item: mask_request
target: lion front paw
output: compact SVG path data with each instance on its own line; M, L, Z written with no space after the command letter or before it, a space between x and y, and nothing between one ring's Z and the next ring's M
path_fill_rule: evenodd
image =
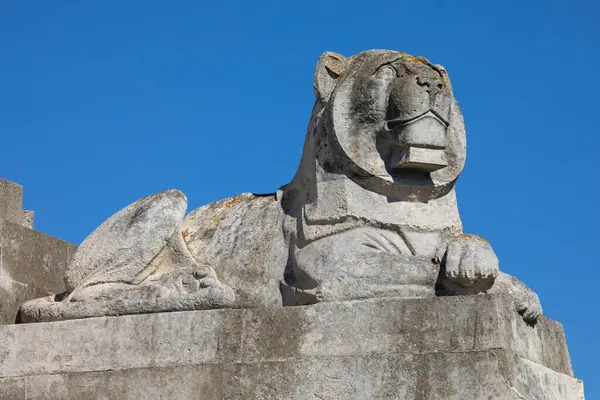
M527 323L531 324L535 324L542 315L542 307L538 297L533 291L529 291L521 296L515 296L515 304L517 311Z
M446 281L443 285L456 294L474 294L487 291L493 286L495 280L499 274L499 265L498 260L491 246L487 241L480 237L475 235L458 235L451 240L447 245L438 250L438 256L436 257L441 264L441 275Z

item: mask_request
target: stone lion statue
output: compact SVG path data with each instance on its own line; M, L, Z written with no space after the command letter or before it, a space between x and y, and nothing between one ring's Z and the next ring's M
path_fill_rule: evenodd
M273 307L389 297L417 297L487 293L506 293L514 299L515 307L527 322L534 323L543 313L537 295L520 281L499 271L497 258L490 244L482 238L463 233L456 200L455 184L465 164L466 142L464 122L445 69L425 59L394 51L371 50L348 57L326 51L319 59L314 76L315 101L298 170L291 182L270 195L244 194L199 208L185 217L186 198L176 189L144 198L111 217L83 242L69 266L66 278L67 292L23 304L18 319L27 322L151 312L232 307Z

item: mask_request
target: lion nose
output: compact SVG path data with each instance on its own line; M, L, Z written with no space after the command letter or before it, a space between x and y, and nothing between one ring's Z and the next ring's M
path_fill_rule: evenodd
M394 81L390 95L388 108L386 119L390 120L395 119L403 121L407 121L424 114L429 111L432 111L447 124L449 119L450 107L452 101L452 97L449 91L444 85L441 76L428 71L414 75L402 77Z
M437 77L419 75L416 77L417 85L422 87L424 91L428 93L432 104L437 94L442 90L444 86L442 81Z

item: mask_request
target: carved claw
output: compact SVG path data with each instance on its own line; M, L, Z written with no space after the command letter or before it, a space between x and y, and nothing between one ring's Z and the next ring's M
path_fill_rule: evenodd
M456 294L474 294L487 291L492 288L495 280L499 276L498 260L491 246L487 241L480 237L475 235L460 235L453 238L438 250L436 260L441 263L442 274L445 279L444 286L449 290Z
M501 273L490 293L497 294L502 294L510 296L513 300L516 310L528 324L535 324L542 314L542 306L536 293L522 282L516 278L505 273Z
M526 322L535 324L542 314L542 309L541 304L538 297L535 293L531 292L527 298L522 300L515 299L516 309Z

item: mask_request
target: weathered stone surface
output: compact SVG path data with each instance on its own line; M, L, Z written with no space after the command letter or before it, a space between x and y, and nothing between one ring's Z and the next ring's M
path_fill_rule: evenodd
M213 266L219 278L233 288L236 294L236 307L248 307L281 306L281 295L279 289L279 284L283 276L287 255L285 249L286 245L281 226L283 218L283 213L275 195L267 195L259 196L246 193L196 209L187 216L182 224L182 228L184 239L191 253L199 263Z
M111 372L93 372L73 374L33 376L20 378L0 379L0 400L90 400L94 399L111 400L127 399L132 400L155 399L223 399L222 366L207 364L181 367L147 368L133 369Z
M0 219L0 324L14 323L19 305L28 300L54 293L59 293L65 290L63 278L69 261L75 253L77 246L34 230Z
M20 225L22 222L22 193L23 191L22 186L10 181L0 178L0 219L2 219Z
M166 245L168 240L178 228L187 208L187 199L180 191L168 191L141 199L113 215L83 241L69 266L65 281L69 292L99 283L119 282L128 283L139 283L152 272L146 272L151 262Z
M0 327L0 333L5 339L0 345L0 376L12 376L136 367L141 365L154 366L182 365L230 360L250 362L359 354L397 354L428 352L476 351L494 348L506 349L562 373L573 374L561 325L544 317L535 327L528 326L517 314L507 296L480 295L416 299L385 299L321 304L313 306L266 309L218 310L202 312L168 313L99 318L39 324L25 324ZM131 334L134 332L153 332L147 335Z
M96 298L73 302L65 301L57 301L55 296L32 300L23 304L19 310L17 321L21 323L27 323L43 321L57 321L86 318L175 311L200 310L230 307L235 300L235 294L228 286L216 284L205 286L201 282L203 278L197 278L195 270L182 269L172 273L162 274L150 283L133 288L117 285L106 286L102 288L104 292L96 294ZM103 299L112 297L113 299Z
M22 400L47 399L109 399L113 400L138 399L397 399L405 400L416 399L446 400L505 399L583 400L582 383L568 376L558 373L502 350L490 350L482 352L456 353L432 353L411 355L349 356L309 360L248 363L230 363L167 367L140 368L117 371L88 372L73 374L45 375L0 379L0 399Z
M68 290L63 294L28 301L20 307L18 322L56 321L60 320L104 316L230 307L235 302L235 294L230 287L219 282L213 269L209 266L197 264L184 242L181 230L181 224L187 205L186 197L180 191L170 190L141 199L112 216L84 240L68 266L65 281Z
M27 400L27 385L26 378L11 378L7 379L0 379L0 399L5 400L22 400L20 399Z
M560 374L501 350L489 350L481 352L453 353L425 353L410 355L396 355L320 358L309 361L288 361L268 363L237 364L229 386L224 388L225 398L330 399L414 399L451 400L511 399L583 400L581 382L566 375ZM528 380L524 381L519 378L523 370L527 370Z
M28 210L23 210L22 213L21 225L28 228L33 229L34 227L34 211Z
M215 310L97 318L48 323L0 326L0 334L4 339L0 344L0 399L10 389L12 395L27 390L28 398L42 398L51 389L56 398L91 398L132 399L155 398L172 393L171 398L286 398L309 399L315 398L482 399L580 399L581 384L573 376L561 324L542 317L535 328L528 325L514 312L512 301L505 296L480 295L417 299L396 299L327 303L304 307Z

